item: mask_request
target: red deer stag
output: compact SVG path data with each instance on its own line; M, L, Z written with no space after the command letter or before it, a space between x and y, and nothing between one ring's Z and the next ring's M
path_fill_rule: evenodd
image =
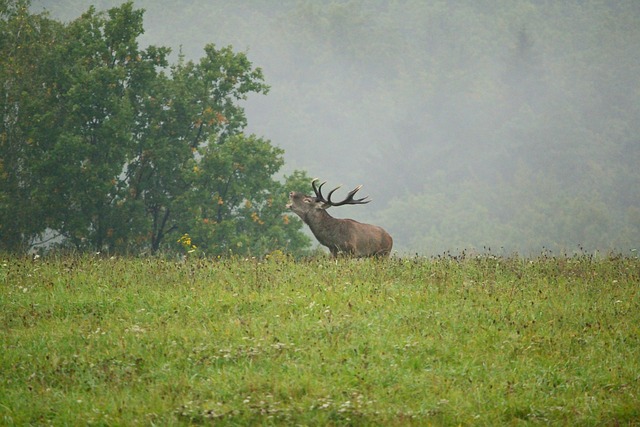
M363 186L360 185L350 192L342 202L332 202L331 196L340 186L328 192L326 200L320 191L325 182L316 187L316 178L311 183L316 197L297 192L290 192L290 202L286 206L299 216L310 228L314 235L320 243L328 248L333 256L337 257L340 253L354 257L388 256L391 252L393 241L391 236L382 228L374 225L364 224L351 219L337 219L328 214L326 210L333 206L340 206L348 204L365 204L370 202L366 197L359 199L354 199L354 195Z

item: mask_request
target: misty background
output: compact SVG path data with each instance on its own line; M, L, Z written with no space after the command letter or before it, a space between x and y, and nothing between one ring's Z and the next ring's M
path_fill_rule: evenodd
M535 254L545 249L555 252L631 251L640 244L640 2L633 0L606 2L593 0L541 1L298 1L136 0L133 6L146 9L141 45L171 46L173 63L180 53L187 59L199 59L207 42L245 52L256 67L261 67L271 89L268 95L252 95L245 104L250 132L266 138L285 150L285 175L299 169L328 182L327 187L345 184L344 193L359 184L374 201L366 206L334 208L331 215L379 224L393 234L397 252L429 255L465 249L503 253ZM99 11L119 5L122 1L32 0L32 11L48 10L52 18L68 21L80 16L92 3Z

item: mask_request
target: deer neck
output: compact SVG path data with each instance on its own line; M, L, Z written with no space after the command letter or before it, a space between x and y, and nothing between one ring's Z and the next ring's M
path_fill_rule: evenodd
M326 210L322 209L315 209L306 213L303 220L310 228L314 234L323 228L323 225L336 221Z

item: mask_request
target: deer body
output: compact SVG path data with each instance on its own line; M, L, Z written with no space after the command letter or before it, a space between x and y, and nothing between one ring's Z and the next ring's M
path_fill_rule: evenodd
M316 193L315 197L296 192L290 192L290 202L287 206L307 224L318 241L329 249L332 255L336 258L340 253L357 257L386 256L390 254L393 243L391 236L382 228L374 225L364 224L351 219L339 219L333 217L325 210L332 206L339 206L345 204L359 204L368 203L363 199L353 199L353 195L361 188L359 187L352 191L343 202L335 203L331 201L331 195L337 188L330 192L327 199L323 197L320 190L323 184L317 189L313 180L312 187Z

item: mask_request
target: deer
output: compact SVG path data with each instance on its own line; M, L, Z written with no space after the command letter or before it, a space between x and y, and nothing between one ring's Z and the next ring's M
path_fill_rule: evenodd
M361 223L352 219L341 219L332 217L327 211L330 207L336 207L346 205L357 205L369 203L368 196L354 200L355 194L362 188L361 184L348 193L345 199L339 202L332 201L331 197L341 186L336 187L328 193L326 199L322 194L322 188L326 181L316 187L317 178L310 183L316 196L312 196L297 192L289 192L289 203L285 206L299 216L304 223L308 225L313 234L320 243L328 248L332 256L336 258L342 255L356 257L388 257L392 249L393 239L382 227Z

